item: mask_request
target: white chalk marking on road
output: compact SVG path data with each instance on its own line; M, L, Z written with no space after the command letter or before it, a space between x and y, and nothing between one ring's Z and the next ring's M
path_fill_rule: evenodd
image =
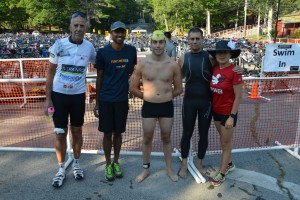
M282 191L277 184L277 179L273 177L260 173L252 171L236 168L233 172L227 175L226 178L235 180L248 183L251 184L262 187L280 194L287 196L287 192ZM290 192L293 196L296 199L300 199L300 185L290 182L282 181L283 187L288 188Z

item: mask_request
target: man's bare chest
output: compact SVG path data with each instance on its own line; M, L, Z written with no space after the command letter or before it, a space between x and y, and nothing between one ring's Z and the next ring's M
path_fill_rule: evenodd
M147 66L149 67L145 67L143 74L143 78L149 81L159 81L157 80L164 81L168 81L172 80L173 76L173 73L171 68L167 66Z

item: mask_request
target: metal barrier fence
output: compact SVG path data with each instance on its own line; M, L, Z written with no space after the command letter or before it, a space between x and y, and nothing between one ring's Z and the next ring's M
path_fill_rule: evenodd
M292 77L274 77L252 78L244 78L243 96L239 111L238 123L234 132L233 145L233 152L239 152L257 150L285 149L299 159L298 150L300 143L300 76L294 76ZM47 119L44 115L45 91L45 78L1 78L0 83L0 150L47 151L55 151L55 137L53 124L51 119ZM98 133L98 119L94 117L93 110L95 103L95 78L91 77L87 79L85 123L83 129L83 153L102 153L102 133ZM126 131L123 135L122 154L141 155L142 136L141 113L142 100L129 97L129 112ZM179 156L180 146L180 141L182 133L181 108L183 95L174 98L174 122L172 132L172 144L174 148L174 155ZM209 133L209 145L207 154L216 154L221 153L221 148L218 134L212 122ZM162 143L160 137L158 125L153 140L152 155L163 155ZM196 154L199 137L198 132L198 125L196 122L194 134L192 140L190 162ZM199 182L205 182L199 174ZM252 93L256 93L255 99ZM289 150L291 147L293 151Z
M299 122L300 100L299 95L300 81L299 77L268 77L264 78L248 78L245 80L243 97L239 110L239 114L238 125L235 131L234 148L239 149L248 148L252 149L271 148L278 145L274 142L279 141L284 145L296 148L299 144ZM44 107L45 95L39 93L45 86L45 79L0 79L0 88L1 94L0 103L1 117L1 132L0 147L54 147L53 125L51 120L47 120L44 116ZM102 149L102 135L97 131L98 119L94 117L92 111L95 104L95 95L90 88L94 88L94 79L88 79L87 90L87 99L84 130L84 149L89 150L97 150ZM127 129L124 142L123 150L130 151L139 151L141 146L141 140L142 134L140 110L142 104L142 100L135 98L129 98L129 104L130 108L129 112ZM175 111L174 123L172 135L172 142L175 148L178 148L182 132L181 115L181 108L183 95L174 99ZM209 153L219 153L220 151L218 136L212 123L210 131L210 138ZM254 81L258 82L259 88L260 98L256 99L248 97L251 92ZM161 152L162 149L159 135L154 140L154 147L152 151ZM3 97L4 92L10 91L8 97ZM195 129L194 139L197 141L197 129Z

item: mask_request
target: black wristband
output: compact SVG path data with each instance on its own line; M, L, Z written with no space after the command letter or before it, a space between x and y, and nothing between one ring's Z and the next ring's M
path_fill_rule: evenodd
M235 118L236 116L236 114L232 114L231 112L230 117Z
M144 162L143 167L145 169L149 169L150 167L150 163L145 164Z

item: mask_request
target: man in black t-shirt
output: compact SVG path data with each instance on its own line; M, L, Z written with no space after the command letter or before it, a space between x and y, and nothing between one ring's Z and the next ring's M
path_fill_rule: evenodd
M137 62L137 53L136 48L130 45L124 44L126 33L126 28L124 23L118 21L111 24L110 33L113 43L99 49L97 53L95 69L97 67L96 94L96 104L94 110L94 115L99 118L99 125L98 130L104 133L103 142L103 147L106 161L105 174L105 178L110 181L114 180L114 177L121 178L122 176L122 170L118 161L122 143L122 133L125 132L128 109L128 92L129 86L128 81ZM114 159L112 163L111 156L112 145L114 149Z

